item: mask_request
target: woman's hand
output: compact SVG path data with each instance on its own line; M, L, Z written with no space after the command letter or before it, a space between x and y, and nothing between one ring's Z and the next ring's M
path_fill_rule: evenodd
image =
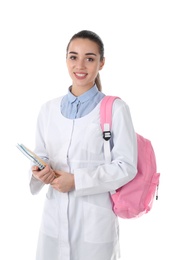
M44 169L42 170L39 169L38 166L32 166L32 172L34 177L39 180L46 184L50 184L54 179L55 178L55 174L53 170L51 169L49 165L46 165Z
M56 170L55 172L56 176L56 177L51 183L52 187L60 192L64 192L65 193L71 191L75 188L74 175L70 173L65 172Z

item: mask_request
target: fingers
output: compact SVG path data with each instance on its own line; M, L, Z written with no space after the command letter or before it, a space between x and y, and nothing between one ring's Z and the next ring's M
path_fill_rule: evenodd
M41 179L44 183L49 184L54 180L55 176L53 172L49 172L45 174Z
M40 169L36 166L32 166L32 170L34 177L46 184L48 184L52 182L55 176L55 174L51 168L47 165L43 170L38 170Z
M67 192L72 191L75 187L74 182L74 178L73 174L68 173L66 172L62 172L61 170L61 175L60 172L56 171L54 172L57 174L58 174L60 175L56 178L54 178L54 179L51 183L52 187L60 192Z

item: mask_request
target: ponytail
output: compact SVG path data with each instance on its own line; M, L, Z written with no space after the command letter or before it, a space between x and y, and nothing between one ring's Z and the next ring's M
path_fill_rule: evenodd
M102 87L100 77L100 75L99 72L95 80L95 83L99 91L102 91Z

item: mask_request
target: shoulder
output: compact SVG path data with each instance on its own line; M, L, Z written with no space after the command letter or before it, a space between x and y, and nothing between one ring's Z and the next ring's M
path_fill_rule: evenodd
M127 103L122 99L121 98L117 98L114 100L113 107L113 113L117 113L121 111L128 111L129 113L129 107Z
M102 99L100 107L101 108L101 112L105 114L105 113L110 114L112 113L113 117L115 115L118 115L118 113L125 113L127 111L129 114L129 107L127 103L124 100L117 96L105 95L106 96ZM104 112L105 111L107 112Z
M42 104L39 110L38 117L38 119L39 117L41 121L42 117L45 121L47 117L51 114L58 114L58 111L62 110L61 109L61 103L63 96L60 97L54 98L50 100L49 100Z
M54 99L49 100L42 105L42 106L46 106L55 105L60 103L64 96L59 96L61 97L52 98Z
M121 123L126 123L127 126L131 121L132 123L132 118L129 106L123 99L117 98L119 99L115 99L113 104L112 111L112 118L113 122L120 126Z
M60 107L61 103L62 100L64 96L59 96L61 97L54 98L50 100L49 100L42 104L41 109L41 111L45 111L50 109L54 107Z

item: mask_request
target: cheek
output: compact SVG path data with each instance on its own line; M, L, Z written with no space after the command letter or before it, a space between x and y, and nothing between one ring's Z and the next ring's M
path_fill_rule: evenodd
M70 75L72 72L73 68L73 64L72 64L69 62L67 62L66 65L67 65L67 69Z
M92 74L95 76L97 76L98 73L100 69L100 66L97 65L95 66L91 69Z
M66 62L66 64L68 68L72 68L75 64L75 61L70 59L67 59Z

